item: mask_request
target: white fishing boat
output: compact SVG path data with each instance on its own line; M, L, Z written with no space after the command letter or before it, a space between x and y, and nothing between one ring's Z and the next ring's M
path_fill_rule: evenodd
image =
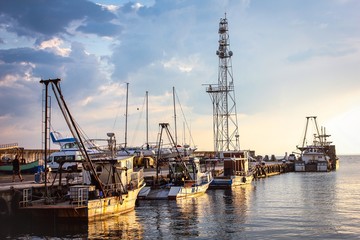
M151 186L146 186L140 191L139 195L139 199L163 199L174 200L182 198L194 197L201 194L205 193L213 179L210 171L206 171L202 172L200 167L200 163L199 159L195 158L191 158L186 161L177 160L173 159L173 160L169 162L169 179L167 180L162 179L161 183L159 185Z
M82 167L82 162L84 161L84 157L79 149L79 146L76 139L72 137L64 137L58 132L51 132L50 135L52 142L60 146L60 150L50 154L47 160L47 166L53 171L57 172L60 168L64 171L81 171ZM85 146L86 150L89 155L101 154L103 151L96 146L93 141L86 141Z
M305 137L304 135L302 146L296 146L301 151L300 156L296 161L294 161L295 172L325 172L335 170L337 169L339 164L339 160L336 155L335 146L330 142L326 139L331 136L325 133L325 128L321 128L320 132L317 123L316 116L311 116L307 117L306 126ZM315 128L315 133L313 133L313 139L311 144L307 145L306 142L307 133L309 125L309 121L312 121Z
M178 153L177 158L167 158L164 160L168 165L169 173L165 176L159 176L160 169L159 166L159 162L163 160L158 157L157 172L156 177L152 185L144 187L140 192L138 198L141 199L166 199L173 200L182 198L193 197L205 193L213 179L211 171L202 171L200 167L200 162L198 158L192 157L184 159L183 156ZM162 142L161 138L164 128L168 136L173 140L170 132L168 128L169 123L160 123L161 129L159 144Z
M31 188L23 190L22 199L19 203L19 208L17 214L36 220L37 219L72 219L76 221L83 220L90 221L124 213L134 209L138 193L144 186L143 173L143 169L135 171L133 167L133 156L119 157L116 156L116 142L114 133L108 133L108 148L104 151L105 155L92 155L88 153L84 143L86 142L85 135L81 133L66 104L59 85L60 79L50 79L41 81L46 87L45 92L48 93L48 85L51 85L59 105L69 128L83 157L82 164L82 172L83 180L82 184L72 185L62 185L61 174L57 186L49 185L45 182L45 188L44 197L36 199ZM44 96L45 101L44 122L44 139L48 140L46 134L49 128L46 126L50 121L49 116L45 113L49 110L47 101L49 96ZM48 143L44 143L45 160L46 156ZM45 170L45 179L47 173Z
M249 151L228 151L220 153L220 158L223 163L223 173L219 176L214 177L214 180L210 183L210 188L229 188L247 184L251 183L254 177L253 171L252 171L251 167Z

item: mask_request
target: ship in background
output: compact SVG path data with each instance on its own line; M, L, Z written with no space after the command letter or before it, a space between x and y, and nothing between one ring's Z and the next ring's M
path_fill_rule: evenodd
M319 129L316 116L307 116L306 119L306 123L305 134L303 140L302 145L297 147L301 152L299 158L294 161L295 167L295 172L323 172L332 171L338 169L339 165L339 160L336 153L335 145L331 143L328 139L331 135L326 134L326 130L323 126L319 131ZM313 138L310 144L307 144L307 137L309 129L309 123L312 122L314 129Z

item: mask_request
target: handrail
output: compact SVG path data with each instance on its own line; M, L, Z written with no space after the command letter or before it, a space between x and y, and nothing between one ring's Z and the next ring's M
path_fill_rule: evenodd
M18 143L10 143L8 144L1 144L0 146L0 150L12 149L20 147L18 145Z

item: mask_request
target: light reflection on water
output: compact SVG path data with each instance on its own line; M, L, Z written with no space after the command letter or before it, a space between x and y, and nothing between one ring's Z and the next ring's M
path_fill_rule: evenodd
M80 224L58 223L46 227L37 225L7 226L0 224L0 238L37 239L134 239L287 239L360 239L360 165L360 156L347 156L341 158L341 166L337 172L323 173L289 173L258 180L247 186L238 187L231 190L210 190L205 194L195 198L191 198L175 201L141 201L135 211L104 221L99 221L86 225Z

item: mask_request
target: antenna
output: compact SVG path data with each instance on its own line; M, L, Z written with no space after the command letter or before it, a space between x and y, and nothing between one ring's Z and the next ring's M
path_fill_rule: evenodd
M225 12L225 18L220 19L218 34L219 34L219 46L216 54L219 60L218 73L218 84L209 84L205 91L209 94L213 104L213 123L214 145L214 150L218 152L234 150L240 150L236 108L234 85L232 69L232 63L231 58L233 53L230 49L230 43L228 31L228 23Z

